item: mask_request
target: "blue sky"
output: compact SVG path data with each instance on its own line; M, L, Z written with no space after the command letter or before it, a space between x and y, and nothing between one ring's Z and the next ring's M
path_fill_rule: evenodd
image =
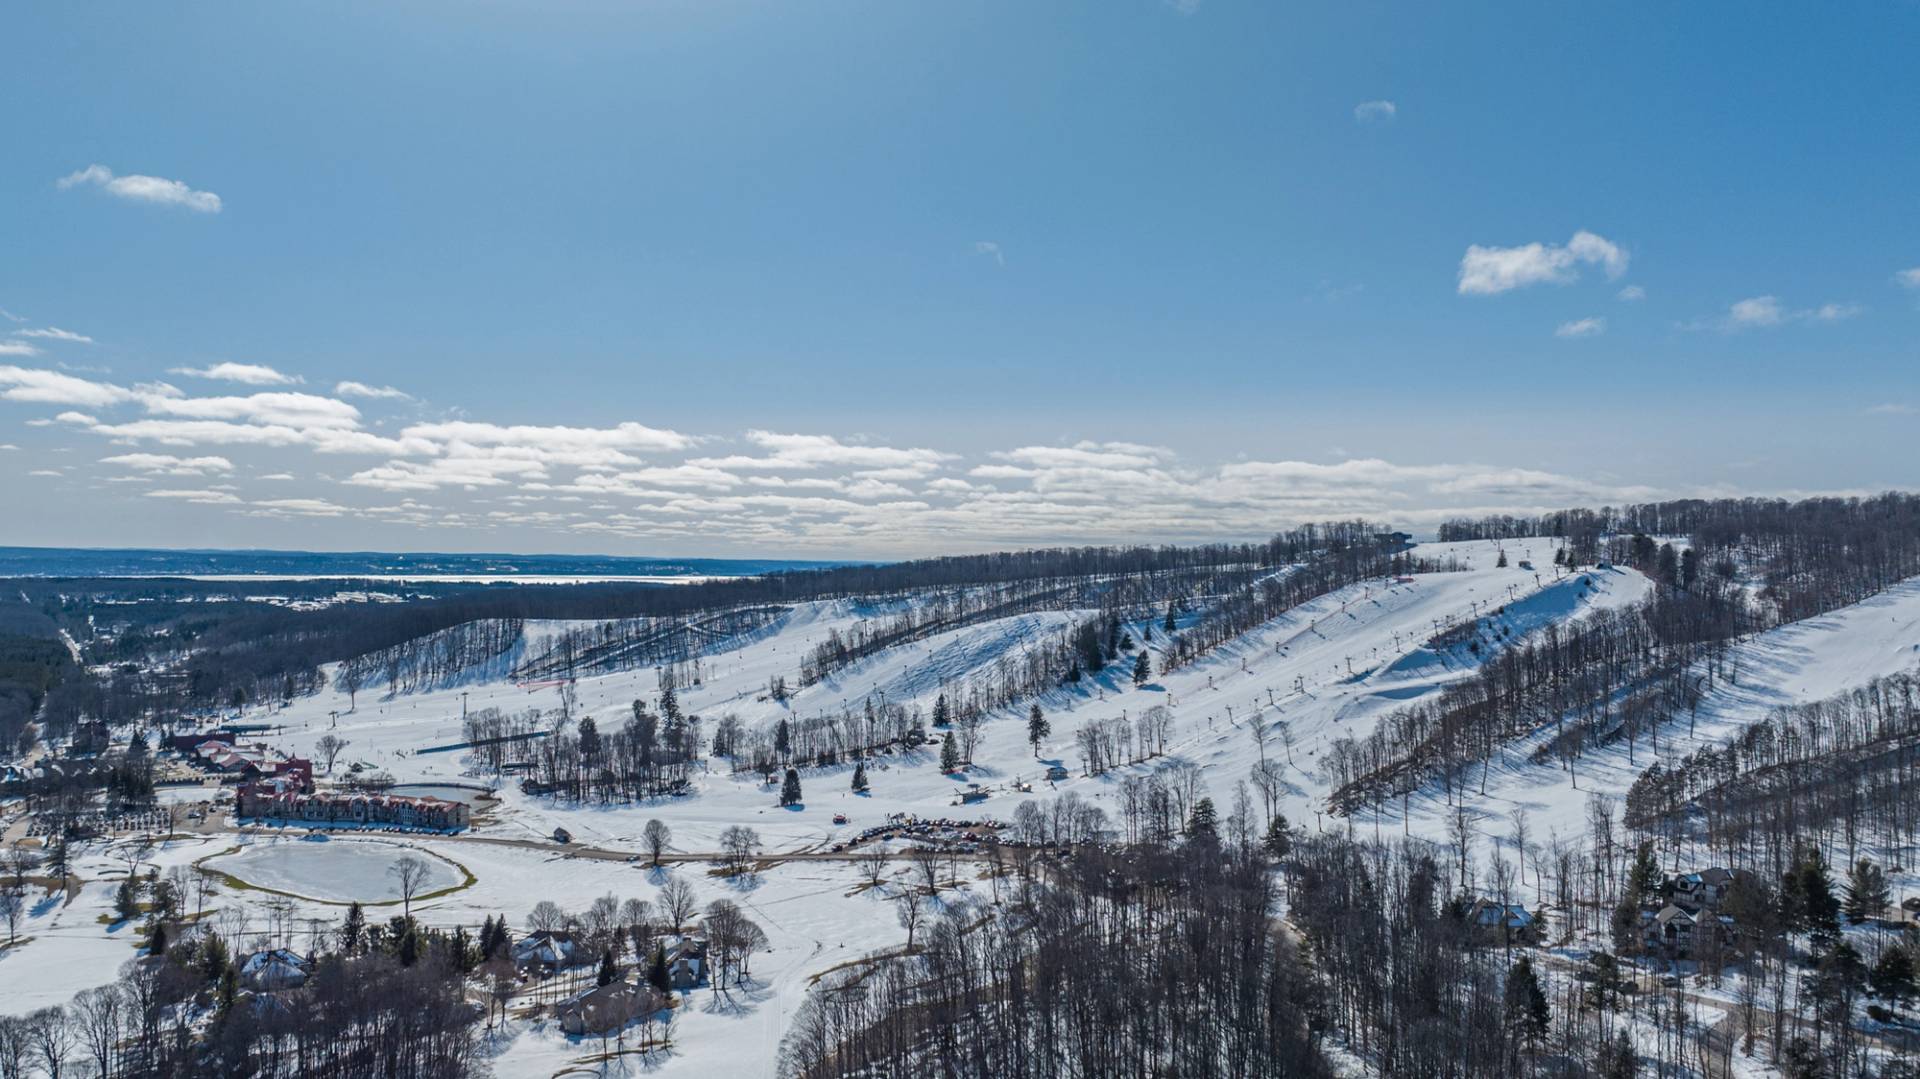
M1300 4L1103 0L1097 3L382 4L9 7L0 93L0 445L0 495L16 506L0 542L872 556L1042 543L1256 536L1304 517L1361 513L1424 528L1448 514L1699 494L1871 491L1920 485L1920 273L1920 130L1912 123L1919 5Z

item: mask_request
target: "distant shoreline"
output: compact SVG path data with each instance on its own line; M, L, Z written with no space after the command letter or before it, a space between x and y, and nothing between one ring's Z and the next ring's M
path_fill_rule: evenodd
M595 583L686 584L754 577L772 573L849 565L857 562L734 558L675 558L597 555L407 552L319 552L264 550L0 547L0 578L180 579L204 582L368 580L401 583L476 584L502 583L577 584Z
M231 574L93 574L93 580L149 580L159 578L189 580L209 583L346 581L379 583L542 584L631 583L676 585L742 579L753 574L727 575L697 574L673 575L635 575L601 574L566 575L541 574L387 574L346 573L289 574L268 572Z

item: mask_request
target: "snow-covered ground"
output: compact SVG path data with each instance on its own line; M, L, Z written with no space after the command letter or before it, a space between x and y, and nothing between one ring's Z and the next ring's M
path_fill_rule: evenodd
M638 852L646 820L666 820L680 851L713 851L724 827L750 824L773 852L813 851L895 813L1008 819L1019 800L1075 791L1114 812L1121 770L1099 777L1081 776L1073 739L1080 726L1165 704L1176 718L1168 756L1129 767L1136 772L1183 760L1200 766L1221 809L1261 756L1288 762L1284 811L1296 824L1332 826L1318 815L1329 784L1319 765L1332 738L1368 733L1381 716L1469 674L1478 658L1465 644L1427 648L1436 633L1480 618L1480 656L1493 644L1644 599L1652 585L1631 569L1556 575L1551 539L1423 545L1422 555L1459 558L1469 569L1347 587L1268 622L1186 668L1133 687L1128 662L1040 697L1053 731L1036 756L1025 740L1025 700L995 718L965 779L941 774L932 750L887 756L869 765L870 797L851 793L848 767L804 771L804 804L784 810L756 775L701 773L692 794L646 805L578 806L525 795L510 784L468 838L382 837L378 842L412 845L468 869L475 884L414 906L427 923L470 925L499 912L516 924L542 898L579 910L601 894L652 899L671 872L694 882L702 900L731 897L767 929L773 950L752 960L759 989L722 998L699 991L674 1031L678 1050L658 1067L664 1075L771 1074L780 1033L813 977L838 964L905 938L884 898L860 887L850 864L826 861L783 862L744 884L711 876L696 862L657 870L572 856L544 839L562 825L582 844ZM897 604L807 603L704 660L701 684L681 689L682 708L711 721L731 713L750 725L858 706L869 693L930 709L936 693L1058 634L1085 612L1030 613L948 631L867 659L777 702L766 691L773 676L795 684L802 656L830 632L889 615ZM1661 732L1662 756L1722 738L1782 702L1816 699L1920 663L1920 582L1911 582L1851 608L1759 636L1738 646L1739 678L1711 695L1693 728ZM269 742L304 755L329 731L351 740L338 769L360 760L405 782L473 782L458 752L417 752L461 740L461 708L558 709L559 688L472 680L458 687L389 699L365 690L356 703L330 690L246 721L286 724ZM40 904L22 930L36 940L0 959L0 979L27 966L58 973L0 998L0 1010L22 1012L106 980L131 952L125 928L111 933L97 918L110 907L116 862L90 855L81 868L89 882L73 905ZM1576 775L1526 763L1523 745L1492 770L1482 809L1490 819L1527 805L1536 835L1578 833L1589 790L1623 791L1650 756L1644 744L1629 768L1624 747L1583 758ZM327 843L264 840L215 864L260 886L324 900L386 883L376 862L317 870L308 851L350 851L373 840L337 838ZM549 1076L596 1045L569 1045L548 1025L511 1026L493 1049L501 1076ZM658 697L656 673L646 669L579 679L575 711L611 728L625 721L634 699ZM163 847L157 864L183 864L234 846L234 836ZM1436 798L1414 799L1410 831L1443 839L1447 813ZM1286 722L1293 744L1254 741L1251 714ZM987 803L961 810L953 802L968 781L994 788ZM300 899L296 915L338 923L340 907ZM257 910L271 895L244 890L216 902ZM1054 787L1040 780L1047 762L1065 764L1072 777ZM1382 832L1402 828L1396 805L1380 823ZM1031 795L1012 789L1016 780L1036 781ZM1128 627L1135 642L1146 638L1146 623Z

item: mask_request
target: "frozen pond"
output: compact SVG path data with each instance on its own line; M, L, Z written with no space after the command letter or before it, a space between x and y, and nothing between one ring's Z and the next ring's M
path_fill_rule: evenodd
M301 839L252 846L237 852L208 859L203 865L254 887L325 901L371 903L397 901L401 898L395 876L389 871L401 857L411 855L427 865L427 874L415 897L462 885L466 878L454 864L423 850L384 842L331 839L320 841Z
M487 804L482 802L481 797L484 791L477 788L453 785L431 784L399 784L388 789L387 793L407 797L427 797L463 803L471 807Z

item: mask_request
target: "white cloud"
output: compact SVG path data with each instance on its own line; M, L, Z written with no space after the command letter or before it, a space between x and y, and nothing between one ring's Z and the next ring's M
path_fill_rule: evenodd
M1920 267L1909 268L1895 274L1896 281L1905 288L1920 289Z
M1586 317L1561 323L1555 330L1555 336L1563 338L1576 338L1598 336L1606 332L1607 320L1603 317Z
M1504 248L1473 245L1468 247L1459 267L1458 292L1463 295L1492 295L1541 283L1566 284L1578 279L1579 264L1600 265L1608 278L1617 278L1628 268L1629 254L1617 245L1594 233L1578 231L1564 247L1536 242L1517 247Z
M141 472L181 476L231 472L234 466L227 458L219 456L208 456L185 458L167 454L129 453L100 459L101 463L126 467Z
M737 455L715 458L696 458L688 463L728 470L811 470L835 467L869 470L887 470L896 477L904 473L920 476L930 474L955 455L923 448L900 449L892 447L845 443L832 436L777 433L754 429L746 434L746 440L771 452L763 457Z
M1682 325L1687 330L1716 330L1729 333L1747 330L1772 328L1795 322L1832 323L1854 318L1865 310L1861 304L1846 302L1830 302L1810 309L1788 309L1775 295L1761 295L1740 300L1730 305L1725 314L1719 317L1698 319Z
M273 499L255 501L253 506L272 512L308 516L339 516L349 512L349 508L323 499L301 498Z
M1866 409L1867 413L1873 415L1920 415L1920 408L1908 403L1894 403L1890 402L1876 405Z
M63 341L73 343L94 344L92 337L55 327L15 330L15 335L24 337Z
M195 190L180 181L138 174L118 176L105 166L94 164L60 179L57 184L62 190L81 185L97 186L117 197L129 200L179 206L201 213L220 213L223 204L220 197L212 192Z
M160 489L143 492L144 497L182 501L197 504L239 504L242 500L232 492L210 489Z
M1776 326L1783 322L1785 317L1777 297L1769 295L1741 299L1730 306L1727 316L1728 325L1735 328Z
M996 457L1032 467L1047 468L1068 467L1115 468L1143 468L1155 465L1168 451L1127 443L1101 443L1082 441L1070 447L1025 447L994 454Z
M973 246L973 252L977 255L989 256L995 261L997 265L1004 266L1005 262L1004 254L999 244L992 241L976 241Z
M1354 118L1361 122L1389 122L1397 117L1397 105L1391 100L1369 100L1356 105L1353 110Z
M241 396L193 397L149 396L142 402L149 412L156 415L195 419L209 419L270 425L282 425L301 429L326 428L349 430L358 427L359 413L354 406L333 398L298 392L270 391Z
M1626 302L1640 301L1646 298L1646 291L1641 285L1628 285L1619 290L1616 295L1619 300Z
M334 391L336 395L344 397L357 397L381 399L411 399L409 394L390 386L375 386L355 381L341 381L336 384Z
M30 356L40 354L40 349L26 342L12 341L0 341L0 356Z
M227 381L258 386L295 384L305 381L297 376L286 375L267 365L220 362L202 368L178 367L169 369L169 373L203 379Z
M55 371L0 365L0 399L22 402L104 407L134 400L138 397L134 392L115 385L87 380Z

